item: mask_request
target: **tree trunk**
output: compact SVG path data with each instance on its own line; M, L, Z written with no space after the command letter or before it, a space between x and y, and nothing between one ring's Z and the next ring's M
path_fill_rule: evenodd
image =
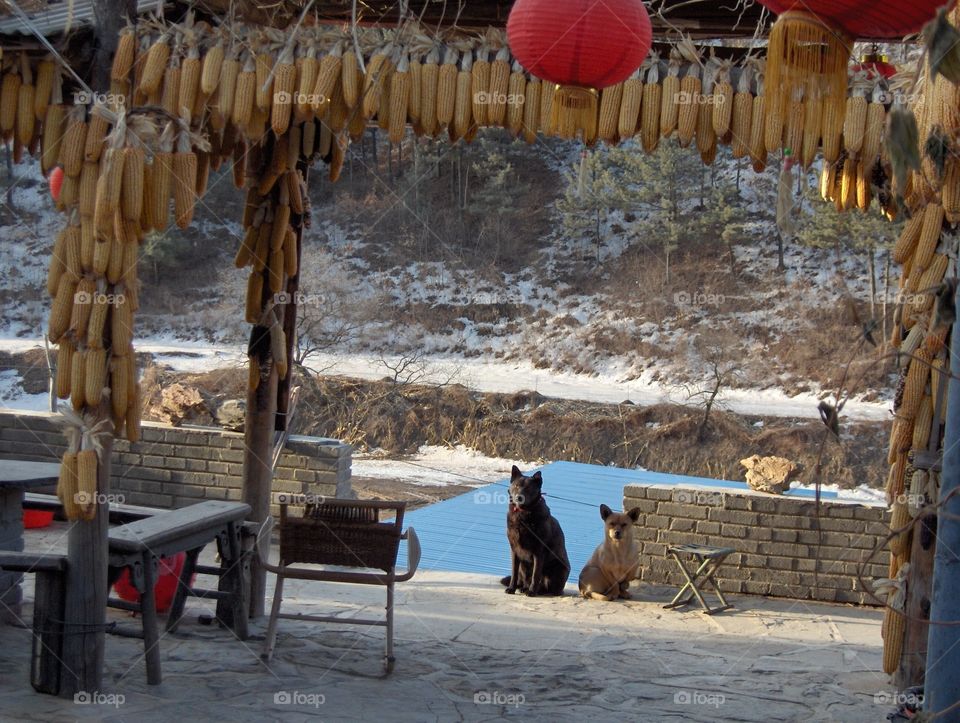
M782 235L778 230L777 235L777 251L778 261L776 271L782 272L786 270L784 259L784 240Z
M871 320L876 318L876 299L877 291L875 261L875 248L871 245L868 249L868 265L869 279L870 299L869 308Z

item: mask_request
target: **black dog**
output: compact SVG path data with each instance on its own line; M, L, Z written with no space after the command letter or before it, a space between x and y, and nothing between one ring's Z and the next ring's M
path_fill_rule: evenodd
M541 493L542 477L539 471L530 476L524 476L517 467L513 466L509 492L510 502L507 518L507 534L511 549L512 570L510 575L500 580L506 587L505 593L514 594L518 589L529 596L544 595L562 595L570 572L570 565L565 547L564 535L558 522L550 513Z

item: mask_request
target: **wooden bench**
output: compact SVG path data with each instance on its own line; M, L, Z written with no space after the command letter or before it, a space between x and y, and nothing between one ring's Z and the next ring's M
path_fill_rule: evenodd
M64 555L0 551L0 571L35 574L35 597L33 617L31 684L39 693L59 694L63 637L65 593L65 576L68 558Z
M186 561L180 576L166 628L170 632L175 630L183 614L186 597L192 596L217 599L217 620L232 629L239 639L247 639L249 555L244 553L242 541L243 521L251 510L246 503L222 501L205 501L185 508L164 512L109 529L108 555L111 585L123 569L129 567L132 584L140 594L140 603L131 603L111 598L108 603L112 607L139 612L142 616L142 632L116 630L117 634L143 637L144 643L148 684L159 684L161 680L158 625L154 593L159 558L186 552ZM216 540L221 560L220 568L197 565L198 555L208 543ZM196 572L220 576L219 589L215 591L192 588L189 582Z
M167 510L156 508L111 502L109 506L109 523L116 525L142 519L166 512ZM53 510L59 519L64 518L62 504L57 495L29 492L25 493L23 503L24 509Z
M269 518L261 529L257 542L262 567L277 576L270 618L261 657L268 663L273 655L279 618L320 622L382 626L386 627L384 669L387 674L393 670L395 660L393 653L394 583L410 580L417 570L421 553L419 541L413 528L402 531L405 502L342 500L327 500L321 504L307 506L302 517L289 516L286 503L280 504L280 563L275 565L269 562L269 545L273 519ZM281 613L282 590L285 578L386 586L386 619L355 618ZM401 539L407 539L407 570L397 575L396 560ZM302 567L297 563L336 566L340 569L319 569ZM394 520L380 522L380 512L394 512Z

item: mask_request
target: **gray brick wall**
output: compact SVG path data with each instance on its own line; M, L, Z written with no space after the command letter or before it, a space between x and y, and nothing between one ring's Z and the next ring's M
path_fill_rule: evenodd
M111 493L122 495L124 503L158 507L181 507L205 499L241 499L244 434L214 428L198 427L174 427L144 422L140 441L134 445L119 439L114 445ZM277 467L273 483L274 499L279 492L331 497L352 497L350 482L352 447L337 440L291 435ZM39 461L57 461L65 449L65 440L52 414L1 410L0 415L0 456Z
M640 546L641 581L678 586L685 582L674 561L665 554L671 544L701 544L735 548L716 576L723 592L756 594L844 603L875 604L857 578L860 570L865 583L888 575L885 541L889 526L886 507L821 501L818 531L815 501L757 493L657 486L627 486L624 491L624 510L639 507L642 513L634 529ZM875 547L881 550L870 557Z

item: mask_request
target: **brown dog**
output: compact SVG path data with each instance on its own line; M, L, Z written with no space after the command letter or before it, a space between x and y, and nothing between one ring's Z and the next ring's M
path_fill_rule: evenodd
M632 529L640 514L640 508L634 508L624 513L615 513L607 505L600 505L600 515L604 522L604 542L595 551L581 572L579 578L579 592L585 598L608 601L620 598L630 598L628 590L630 581L636 578L639 572L638 550L633 540Z

